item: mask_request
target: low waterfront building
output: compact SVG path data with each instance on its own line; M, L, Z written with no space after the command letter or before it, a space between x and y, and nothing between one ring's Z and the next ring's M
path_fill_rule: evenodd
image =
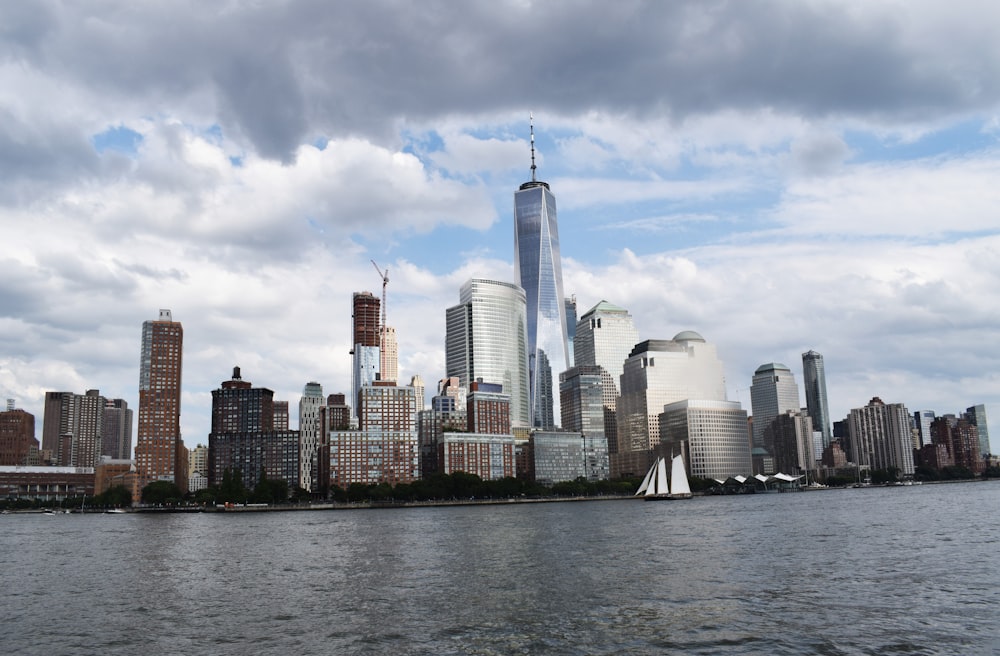
M482 480L496 480L507 477L514 477L516 473L515 462L515 441L512 434L503 435L480 433L463 433L449 432L442 435L438 442L438 453L437 460L440 465L440 473L449 474L461 471L479 476Z
M9 499L35 499L47 502L60 502L65 499L84 495L94 497L95 467L27 466L0 466L0 495Z

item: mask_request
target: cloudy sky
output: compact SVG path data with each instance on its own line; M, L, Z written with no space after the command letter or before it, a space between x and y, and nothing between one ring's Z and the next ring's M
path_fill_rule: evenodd
M401 378L419 374L430 386L444 375L444 314L469 276L513 280L512 191L529 176L528 115L534 113L540 178L549 182L558 202L565 291L576 295L581 313L604 298L631 310L642 338L667 338L691 328L716 345L725 365L730 398L749 408L749 384L757 365L785 362L801 382L801 353L814 348L825 356L832 415L836 420L873 397L948 414L982 402L1000 426L1000 12L994 2L582 2L144 2L98 2L13 2L0 5L0 392L36 416L40 436L44 391L96 389L136 406L141 323L169 307L185 329L183 431L188 447L208 440L212 391L240 365L245 378L297 406L303 384L314 379L329 393L349 390L350 293L382 286L371 260L390 271L388 314L399 335Z

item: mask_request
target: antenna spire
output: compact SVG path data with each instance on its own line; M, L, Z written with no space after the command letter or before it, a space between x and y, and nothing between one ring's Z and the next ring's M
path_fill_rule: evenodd
M531 181L536 182L536 175L535 152L534 144L533 123L533 113L529 113L530 142L531 148Z

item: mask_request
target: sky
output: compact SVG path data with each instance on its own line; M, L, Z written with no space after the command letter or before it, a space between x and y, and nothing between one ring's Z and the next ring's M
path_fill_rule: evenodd
M693 329L715 345L725 368L729 397L749 409L752 372L763 363L784 362L802 382L801 354L813 348L824 355L831 414L835 421L874 398L943 414L983 403L1000 424L1000 5L988 1L618 2L559 1L405 2L60 2L0 3L0 395L35 415L40 437L44 392L97 390L137 407L141 325L165 308L184 326L182 432L187 447L208 441L212 392L240 365L243 378L290 402L293 428L304 383L320 381L326 393L349 392L351 292L382 290L377 267L389 271L387 321L398 331L401 381L419 374L430 389L444 374L444 317L471 276L513 281L513 192L530 177L529 114L534 116L538 178L548 182L557 200L565 293L576 295L580 315L603 299L630 310L642 339L667 339Z

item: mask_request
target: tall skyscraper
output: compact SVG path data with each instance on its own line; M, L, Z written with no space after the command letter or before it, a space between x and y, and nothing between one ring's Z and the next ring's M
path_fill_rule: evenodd
M985 405L981 404L967 408L965 415L971 424L977 427L979 444L980 456L984 457L991 452L986 411Z
M753 432L753 448L764 448L764 432L772 421L789 411L801 411L798 388L791 370L785 365L772 362L758 367L752 380L751 397Z
M352 374L352 396L349 405L355 409L355 418L359 403L358 396L363 387L375 381L381 375L380 330L380 300L368 291L353 293L352 316L353 321Z
M232 379L221 384L220 388L212 391L212 431L209 435L209 466L208 481L210 485L221 483L227 470L240 476L244 486L251 490L260 482L262 474L272 481L284 481L292 486L297 483L299 476L299 431L281 430L275 427L273 391L266 388L256 388L248 381L242 379L239 367L234 367Z
M170 309L161 309L157 320L143 322L140 366L138 423L135 456L137 472L134 497L137 501L143 486L158 479L172 481L183 491L187 489L187 453L182 441L180 425L183 330L181 323L173 321Z
M683 331L670 340L646 340L636 345L624 363L621 379L621 394L617 408L618 430L618 453L649 451L661 442L659 417L666 405L687 399L710 401L727 401L722 362L718 359L714 345L708 344L702 336L693 331Z
M381 336L381 345L380 362L381 380L385 381L394 382L398 381L398 342L395 328L390 326L382 326L380 330Z
M567 364L567 368L575 366L575 349L574 344L576 331L576 327L578 319L577 314L577 304L576 295L570 297L565 299L565 309L567 332L567 345L569 357Z
M531 180L522 184L514 196L515 252L515 264L518 283L526 293L531 425L549 430L560 415L558 396L552 392L558 389L552 378L568 368L569 354L555 197L550 192L548 183L536 180L533 127L531 137L532 160Z
M812 350L802 354L804 383L807 411L813 422L813 430L822 434L822 448L826 448L832 439L823 356L819 353Z
M446 309L446 376L458 378L461 385L467 389L477 379L502 385L511 398L511 425L517 427L530 426L530 406L525 291L512 283L473 278L461 287L459 305Z
M931 426L935 418L935 411L931 410L920 410L914 412L914 423L918 432L919 446L922 447L933 443L932 439Z
M298 485L309 492L313 491L314 469L317 463L318 448L323 434L323 429L320 417L320 409L326 404L321 384L317 382L308 382L304 387L299 403L299 467Z
M848 418L852 455L859 466L872 469L886 469L890 467L896 467L901 475L912 475L914 471L913 448L910 427L910 417L909 412L902 403L886 404L876 396L863 408L852 409Z
M583 444L583 455L585 463L585 476L590 480L602 480L609 477L610 469L608 442L605 430L604 378L606 374L602 367L595 365L577 365L559 375L562 429L580 434Z
M101 453L103 424L103 412L106 399L100 395L98 390L89 390L83 395L68 392L46 392L43 432L43 449L51 452L51 461L61 466L94 467Z
M103 413L103 425L101 441L101 455L114 459L125 460L131 459L131 440L133 420L133 411L127 407L127 402L122 399L107 399Z
M632 349L640 340L631 315L626 310L603 300L582 315L577 324L574 341L575 365L596 365L602 368L602 385L605 420L605 432L610 453L618 453L618 441L616 412L620 381L625 361Z
M419 374L411 376L410 386L414 388L416 400L417 412L422 411L426 406L426 390L424 382L422 378Z

